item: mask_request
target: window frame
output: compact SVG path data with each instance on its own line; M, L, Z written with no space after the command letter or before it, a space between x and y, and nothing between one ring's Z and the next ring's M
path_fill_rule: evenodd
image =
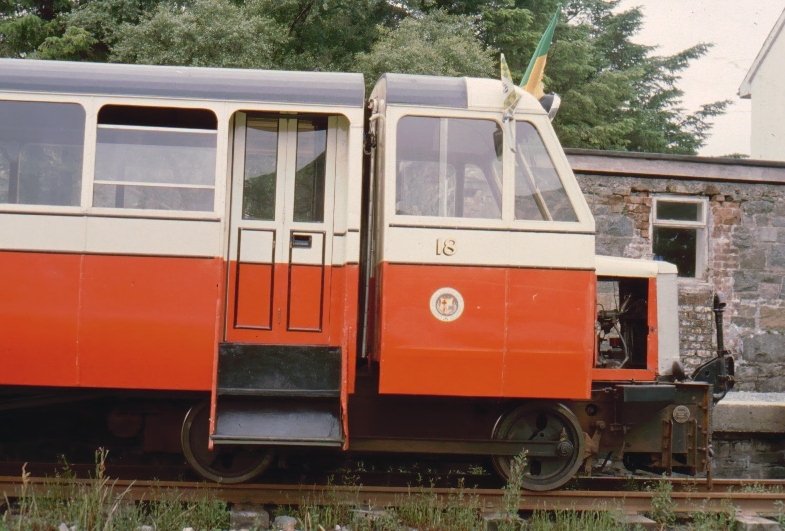
M562 177L552 153L541 130L530 120L516 120L515 126L516 153L512 176L513 184L513 200L514 206L513 211L514 221L576 224L581 222L576 201ZM546 154L554 170L562 191L566 197L575 220L535 219L518 218L515 209L515 202L517 198L517 167L518 161L517 142L518 126L521 122L529 124L537 135ZM532 193L531 197L535 202L542 217L548 216L553 217L549 210L555 205L545 200L544 194L539 188L538 177L530 166L530 162L520 155L521 160L526 166L525 170L530 181L527 185Z
M230 117L234 114L223 102L196 100L177 100L130 97L106 97L87 94L83 95L28 93L3 93L2 101L53 103L68 103L80 105L85 113L84 139L82 155L81 196L79 205L56 205L0 204L0 213L25 213L101 217L218 221L226 215L226 187L228 171L231 167L231 154L227 154L231 133ZM151 107L166 107L208 110L215 114L217 121L216 163L215 171L213 211L201 211L139 209L93 206L93 195L98 124L98 111L108 105ZM238 105L237 109L256 106Z
M91 107L88 102L78 98L57 95L23 94L3 94L2 102L69 104L78 105L84 114L84 118L81 171L80 178L80 204L70 205L35 204L23 203L0 203L0 213L38 213L43 212L60 214L79 213L84 212L84 189L87 185L88 173L88 166L92 163L89 133L91 125Z
M594 219L576 179L563 179L562 175L573 172L563 152L554 152L553 143L559 143L554 133L542 120L549 124L547 116L522 112L516 116L516 122L525 121L531 124L541 137L549 157L555 168L577 217L576 221L516 220L514 214L514 189L515 155L509 148L509 139L503 123L501 113L494 110L439 108L428 108L406 105L386 106L384 121L385 150L382 175L376 175L384 188L382 203L384 210L383 219L385 225L397 227L420 227L483 230L502 230L512 232L545 232L579 234L595 234ZM495 122L504 131L502 165L502 214L500 219L403 215L396 213L397 155L397 129L399 120L409 116L435 118L452 118L489 120Z
M458 228L464 227L469 228L497 228L505 226L507 202L506 178L507 138L503 137L503 151L501 163L501 193L500 216L491 218L455 216L444 216L401 214L397 213L397 168L398 160L397 131L401 119L410 118L453 119L475 120L493 122L503 133L504 127L497 113L469 114L465 112L452 112L446 109L438 109L439 112L403 112L393 120L387 122L393 124L393 128L386 136L388 143L392 140L394 145L387 145L385 149L389 157L385 180L387 187L387 195L390 199L389 211L395 220L401 224L409 225L440 227L446 225Z
M695 271L695 276L678 276L679 281L700 280L705 279L708 266L708 211L709 205L708 198L702 197L659 194L652 197L652 204L650 218L650 228L649 233L652 252L652 256L656 256L654 246L654 233L656 227L691 229L696 230ZM698 205L700 219L694 221L686 220L660 219L657 215L658 202L678 203Z
M83 189L83 202L89 214L110 215L114 217L133 217L177 219L201 219L214 220L219 219L224 210L224 196L222 192L225 182L221 177L222 157L226 156L226 138L228 138L228 125L222 114L214 107L200 101L188 102L173 100L158 101L123 99L101 99L95 98L89 133L92 138L91 145L91 157L89 161L89 179ZM95 172L98 144L98 129L103 128L110 129L150 131L179 132L214 134L216 139L214 177L212 185L188 185L178 186L174 184L140 183L143 187L159 187L201 189L213 189L213 210L196 210L150 209L94 206L94 188L96 184L117 184L134 185L130 182L107 181L100 179L96 179ZM103 124L98 123L99 112L106 106L127 106L147 108L163 107L170 108L205 110L212 112L216 118L216 130L173 127Z

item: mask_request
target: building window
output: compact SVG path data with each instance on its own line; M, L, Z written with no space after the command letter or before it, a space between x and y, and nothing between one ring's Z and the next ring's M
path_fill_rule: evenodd
M652 216L653 224L652 229L653 251L655 259L669 262L675 264L678 268L678 276L696 278L702 276L705 269L707 248L706 235L706 221L707 203L705 199L660 197L654 199Z

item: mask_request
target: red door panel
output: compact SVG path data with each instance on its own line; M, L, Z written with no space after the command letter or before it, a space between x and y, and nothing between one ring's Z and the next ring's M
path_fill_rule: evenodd
M308 265L292 264L289 268L289 286L288 317L287 330L292 331L303 331L322 332L322 324L325 275L324 267L320 265Z
M272 264L234 263L230 272L232 280L232 287L234 295L235 311L233 322L234 328L245 328L267 330L272 329L272 300L274 281L274 268Z

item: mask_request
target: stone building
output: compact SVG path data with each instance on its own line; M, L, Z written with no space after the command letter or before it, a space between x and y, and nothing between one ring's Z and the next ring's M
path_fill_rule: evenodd
M666 260L679 264L679 311L681 351L685 366L690 370L715 353L716 344L711 303L714 292L718 292L727 304L724 323L726 346L733 351L737 364L737 390L758 391L785 391L785 163L729 159L582 150L567 150L568 157L596 219L598 254Z
M751 157L756 159L785 160L785 99L781 96L785 90L785 33L785 11L783 11L774 25L739 88L738 94L742 98L751 99Z

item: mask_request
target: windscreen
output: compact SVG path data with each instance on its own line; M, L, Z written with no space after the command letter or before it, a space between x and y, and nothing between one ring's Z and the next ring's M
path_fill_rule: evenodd
M399 215L500 219L502 202L501 169L502 165L501 150L497 148L501 138L501 130L496 121L471 119L408 116L399 121L397 131L396 212Z

